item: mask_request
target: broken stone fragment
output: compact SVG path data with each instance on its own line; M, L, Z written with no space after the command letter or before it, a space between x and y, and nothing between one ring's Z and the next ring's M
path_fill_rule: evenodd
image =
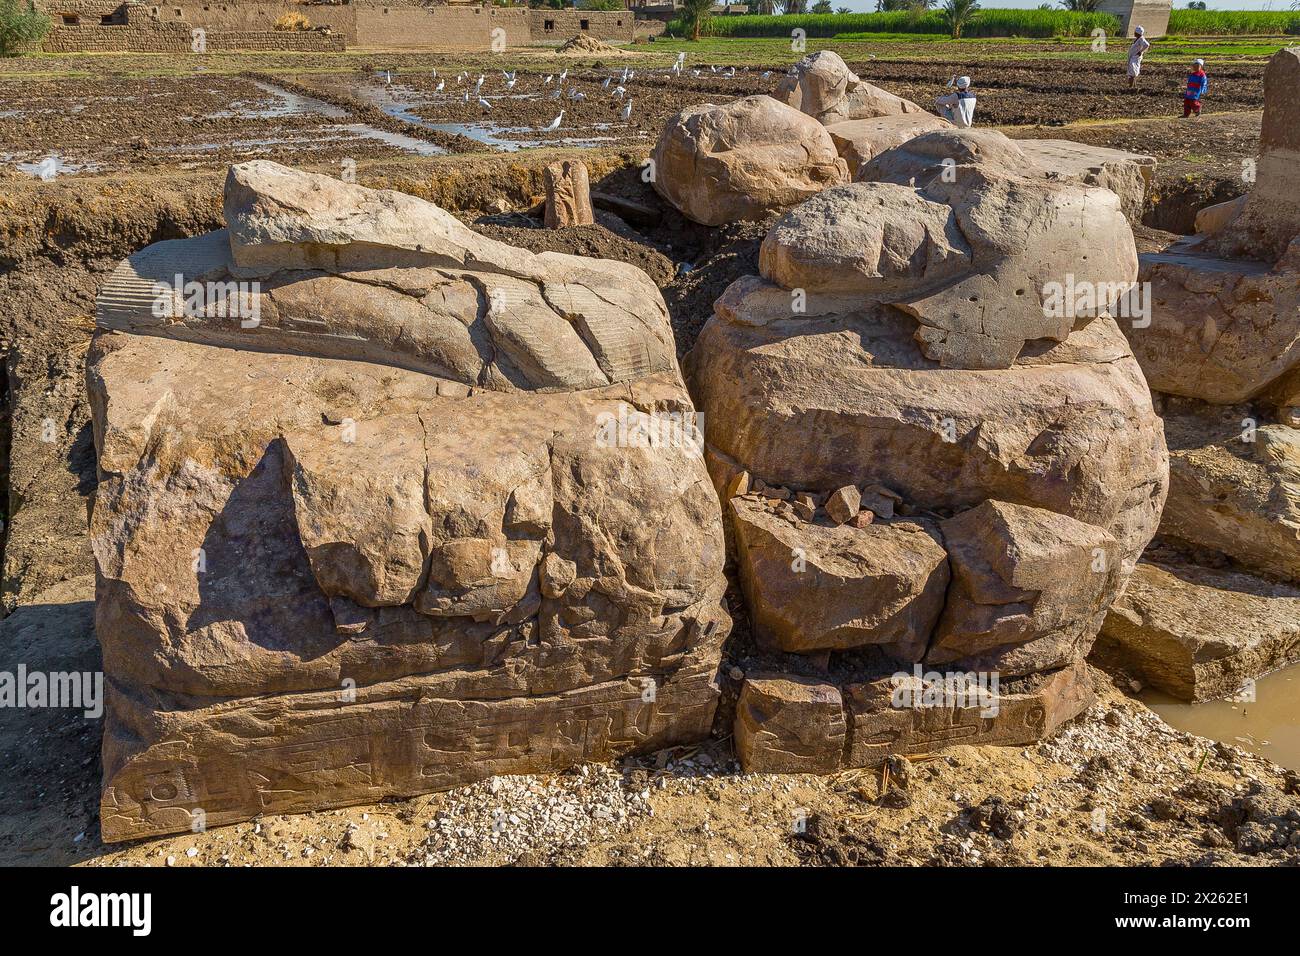
M737 704L734 737L738 757L747 772L832 773L840 768L845 742L846 729L844 709L840 689L830 684L798 676L752 675L745 678Z
M849 520L847 524L855 528L864 528L874 522L875 514L870 510L862 509Z
M656 191L688 218L706 225L719 225L740 220L760 221L773 213L794 206L829 186L848 182L847 169L825 128L811 117L766 95L742 97L722 105L700 104L686 109L667 120L653 153L657 173L652 182Z
M940 524L952 570L953 584L925 661L932 665L952 665L959 669L995 671L1014 676L1061 667L1085 657L1119 586L1121 553L1116 540L1103 529L1050 511L998 501L988 501Z
M839 54L830 50L823 50L803 57L779 83L772 96L828 125L884 117L903 116L939 119L929 114L919 105L864 81L851 71Z
M862 490L861 507L886 520L891 519L894 515L896 505L902 503L902 498L894 492L880 485L870 485Z
M590 191L589 171L581 160L569 159L550 164L544 169L545 204L544 223L547 228L560 228L593 224L595 220Z
M946 556L936 531L895 525L874 525L862 529L785 521L761 508L753 498L735 498L730 501L738 568L758 643L771 649L798 653L859 648L874 644L898 660L918 661L925 652L929 637L941 610L949 578Z
M1110 610L1089 660L1101 667L1123 672L1180 699L1199 702L1236 694L1245 682L1300 659L1300 589L1234 571L1203 568L1187 564L1157 564L1140 561L1124 593Z
M1170 491L1159 530L1163 537L1230 556L1243 570L1300 583L1300 430L1276 423L1246 430L1241 423L1251 416L1246 408L1216 410L1205 406L1176 405L1168 410L1168 429L1171 436Z
M845 524L858 514L861 502L861 494L855 486L849 485L838 488L828 496L825 507L828 516L837 524Z
M1082 661L1044 675L1022 691L1000 685L969 683L956 675L899 673L850 684L841 689L834 684L804 677L765 675L747 676L738 701L734 733L742 768L747 772L799 772L832 773L845 768L876 768L891 756L931 754L956 745L1024 746L1050 737L1066 722L1086 710L1095 701L1088 666Z

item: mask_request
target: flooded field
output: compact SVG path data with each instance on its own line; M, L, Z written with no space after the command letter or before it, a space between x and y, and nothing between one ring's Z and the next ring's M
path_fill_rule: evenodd
M287 65L277 57L243 57L236 68L219 59L177 75L147 75L164 64L144 58L115 57L106 61L132 70L63 76L7 73L0 77L0 168L33 176L141 170L211 168L258 157L300 164L432 155L445 152L509 152L536 147L624 147L649 150L667 118L690 105L770 92L797 57L793 52L769 63L729 65L689 54L682 69L674 71L669 53L633 53L584 61L537 52L515 62L482 55L456 58L436 55L316 56ZM953 72L971 73L979 93L979 122L1050 134L1064 123L1159 118L1123 145L1182 163L1202 153L1175 120L1179 67L1153 64L1141 90L1129 91L1104 70L1080 70L1064 61L952 58L939 53L923 60L868 55L851 64L861 75L924 105L941 93ZM1262 68L1257 63L1237 62L1218 70L1210 114L1244 115L1262 106Z

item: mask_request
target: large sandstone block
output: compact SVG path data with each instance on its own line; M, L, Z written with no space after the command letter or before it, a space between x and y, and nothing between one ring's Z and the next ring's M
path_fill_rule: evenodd
M824 127L809 116L770 97L761 95L741 98L723 105L703 104L689 108L669 118L654 149L655 173L653 183L656 191L690 219L710 226L743 220L760 220L805 200L829 186L848 182L848 171Z
M1221 259L1207 256L1197 243L1181 243L1161 252L1141 254L1139 280L1150 285L1151 316L1149 324L1125 326L1133 350L1153 390L1227 405L1262 397L1282 406L1294 405L1300 393L1290 372L1300 363L1300 250L1273 266L1258 261Z
M1255 181L1240 215L1206 243L1216 254L1233 258L1247 257L1270 262L1277 260L1300 234L1300 50L1299 46L1279 51L1271 57L1264 75L1265 103Z
M872 524L862 528L800 519L788 504L775 509L760 495L749 495L730 499L739 572L758 641L771 649L792 652L853 649L875 644L902 661L920 661L942 607L949 578L947 558L936 529L920 523Z
M1247 680L1300 660L1300 589L1232 571L1203 568L1187 564L1159 564L1140 562L1126 589L1108 613L1090 659L1099 666L1120 670L1180 699L1190 701L1212 700L1236 693Z
M879 155L860 169L857 184L826 192L783 217L769 238L780 244L806 248L814 260L827 245L844 251L863 246L863 266L838 288L875 301L889 302L918 321L917 339L927 357L956 368L1007 368L1033 340L1062 341L1087 318L1116 314L1136 277L1136 248L1118 196L1107 189L1046 177L1015 143L996 131L940 130L922 135ZM817 288L818 274L774 273L765 265L763 276L779 283ZM936 253L929 242L938 234L969 257L965 264L939 249L945 268L936 269ZM1089 290L1089 297L1064 296L1066 288Z
M1230 556L1242 568L1285 580L1300 581L1300 431L1284 425L1268 424L1254 429L1243 423L1243 416L1226 410L1203 414L1194 408L1176 407L1167 415L1171 443L1169 495L1160 528L1161 535Z
M850 178L855 179L862 167L882 152L901 145L919 135L936 130L952 128L947 120L925 112L908 112L891 115L840 121L826 127L840 155L846 162Z
M981 694L976 687L941 674L939 678L901 674L852 685L844 689L849 728L845 765L851 767L875 767L892 754L910 755L927 754L958 745L1023 746L1051 737L1063 724L1086 710L1096 700L1086 664L1080 661L1036 678L1023 690L1005 689Z
M1054 669L1085 657L1123 577L1117 541L1103 529L1053 512L997 501L989 501L943 522L941 529L952 570L952 584L926 660L930 664L1019 675Z
M1162 427L1140 373L1113 321L1099 319L1089 324L1097 337L1087 344L1066 342L1008 370L948 369L926 359L917 350L907 316L884 309L789 317L751 326L724 318L723 307L745 309L746 300L721 303L686 362L705 423L709 466L720 489L741 469L775 485L826 492L846 485L881 485L896 490L913 508L961 511L992 499L1046 509L1103 528L1120 542L1123 558L1134 561L1156 530L1167 489L1168 461Z
M482 239L426 203L255 162L231 171L227 234L151 246L119 268L106 285L87 371L101 479L90 522L97 571L96 620L109 684L101 829L110 841L286 812L417 794L499 774L547 770L694 739L708 733L717 699L716 670L725 633L722 518L703 465L691 407L673 358L666 309L645 275L616 263L526 252ZM247 327L227 309L143 308L143 289L178 274L224 280L251 276L262 322Z
M1135 225L1141 222L1147 193L1156 173L1156 159L1152 156L1065 140L1043 139L1020 139L1016 144L1047 176L1108 189L1118 196L1126 216Z
M888 756L931 754L956 745L1024 746L1049 737L1064 723L1086 710L1095 700L1086 664L1079 662L1042 676L1022 688L981 688L948 674L902 672L840 686L825 679L783 675L756 675L745 680L737 707L735 734L738 755L746 772L794 772L831 773L845 769L878 767Z
M815 118L826 125L891 116L931 116L916 103L897 96L862 80L851 71L840 55L829 49L804 56L780 82L772 95L778 100Z
M763 648L816 657L791 671L832 673L851 714L845 760L857 765L949 740L1033 741L1079 711L1090 697L1072 677L1136 560L1156 530L1168 485L1168 453L1148 388L1103 294L1080 312L1049 310L1050 285L1077 282L1113 290L1127 289L1137 273L1132 235L1114 192L1047 177L1001 134L945 131L923 135L867 164L880 178L831 188L784 215L770 230L760 251L760 275L742 277L725 290L686 362L705 419L708 468L729 509L737 562L756 635ZM1022 677L1050 695L1000 724L962 707L917 714L852 703L880 675L869 672L879 652L940 667ZM809 754L803 717L809 703L771 691L739 736L762 724L766 743L744 758L751 769L786 767L789 752L818 767L835 763L836 740ZM816 711L824 724L832 695L820 693ZM809 503L827 501L828 522ZM942 602L930 596L944 578Z

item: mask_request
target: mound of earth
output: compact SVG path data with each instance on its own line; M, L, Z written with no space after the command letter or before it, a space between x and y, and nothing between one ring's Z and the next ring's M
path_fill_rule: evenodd
M586 34L580 34L569 39L556 48L556 52L561 54L578 53L582 54L593 53L614 53L621 52L619 48Z

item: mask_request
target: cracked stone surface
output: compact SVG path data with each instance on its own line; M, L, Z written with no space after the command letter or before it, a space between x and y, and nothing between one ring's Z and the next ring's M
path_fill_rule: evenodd
M724 546L719 504L706 474L662 299L643 272L618 263L520 250L475 235L432 204L257 162L231 169L226 195L227 231L149 247L120 266L102 290L87 371L100 476L90 525L97 572L96 619L108 684L101 830L109 841L245 820L260 813L328 808L457 786L495 774L538 772L699 739L710 729L718 697L716 671L730 622L722 603ZM249 282L240 313L219 301L193 310L156 293L178 273L187 280ZM260 322L242 326L255 305Z
M1159 521L1169 482L1168 452L1145 380L1106 304L1063 321L1046 314L1043 287L1069 273L1110 288L1133 282L1136 271L1132 234L1115 195L1107 190L1017 173L1018 148L999 133L928 133L872 161L900 173L896 181L861 182L826 190L776 221L761 248L760 275L740 278L720 299L685 363L706 428L708 466L731 523L741 581L760 648L785 655L762 673L808 678L835 690L847 715L843 752L806 754L804 720L775 702L782 699L822 724L834 695L818 691L814 705L783 692L779 682L741 699L735 732L748 769L778 769L789 764L875 765L890 754L970 736L1016 742L1050 733L1092 699L1074 675ZM1027 679L1038 698L1032 719L1007 717L1018 729L950 708L912 713L854 704L884 672L920 661L927 669ZM848 485L882 510L837 526L819 507ZM851 743L859 713L874 713L869 745ZM945 181L940 154L958 157L953 181Z
M743 97L722 105L700 104L669 118L653 152L655 191L690 219L708 226L744 220L760 221L775 213L796 205L830 186L849 182L848 170L826 129L813 118L766 95Z

